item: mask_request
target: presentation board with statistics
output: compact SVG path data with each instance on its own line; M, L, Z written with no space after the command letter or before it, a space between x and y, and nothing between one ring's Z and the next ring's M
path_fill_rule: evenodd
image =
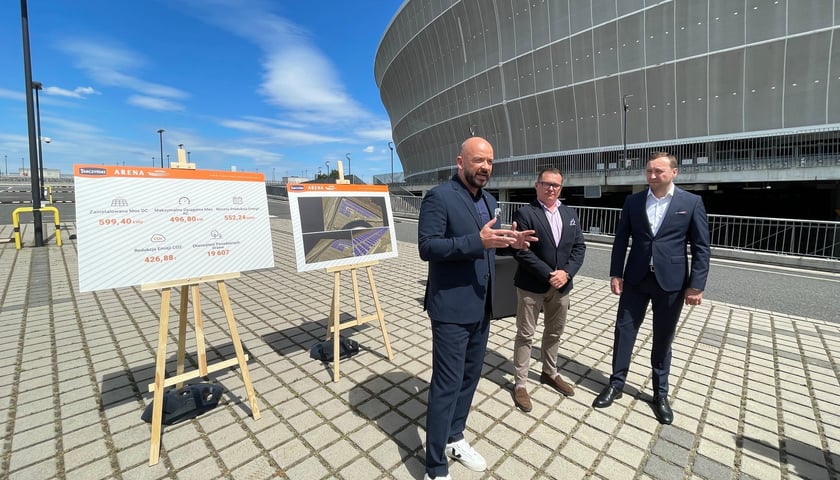
M74 165L79 279L79 288L82 292L154 283L275 267L264 178L262 174L225 171L91 165Z

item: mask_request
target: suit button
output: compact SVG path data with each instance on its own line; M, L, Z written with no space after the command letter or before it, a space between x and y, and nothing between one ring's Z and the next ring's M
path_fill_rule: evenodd
M485 274L484 277L485 280L489 279L490 274L489 276L489 274Z

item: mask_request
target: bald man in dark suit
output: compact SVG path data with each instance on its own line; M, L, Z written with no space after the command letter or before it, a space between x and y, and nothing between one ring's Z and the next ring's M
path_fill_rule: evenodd
M497 203L494 197L483 189L489 180L493 164L493 148L484 138L472 137L463 142L456 160L458 170L451 180L430 190L423 198L418 225L418 246L420 257L429 263L428 279L424 302L432 326L432 368L426 420L426 479L449 480L447 457L455 459L471 470L480 472L486 469L486 461L465 439L464 430L475 390L479 382L489 333L495 277L495 249L526 249L535 238L533 230L517 232L515 223L510 230L501 229L497 222Z

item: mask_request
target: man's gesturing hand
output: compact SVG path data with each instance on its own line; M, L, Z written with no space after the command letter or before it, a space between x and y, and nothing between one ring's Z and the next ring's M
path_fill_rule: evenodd
M512 246L512 248L526 250L530 247L530 243L538 241L538 237L534 236L535 230L516 231L517 225L515 221L512 224L511 229L517 240Z
M513 225L513 229L509 230L505 229L492 229L498 219L494 218L484 225L480 232L482 243L485 248L502 248L509 247L520 249L529 247L531 241L537 241L537 237L533 237L534 230L519 232L515 231L515 222Z

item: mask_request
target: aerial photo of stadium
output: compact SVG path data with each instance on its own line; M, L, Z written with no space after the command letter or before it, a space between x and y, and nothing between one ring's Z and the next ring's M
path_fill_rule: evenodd
M358 196L356 197L325 197L303 198L299 200L301 210L307 213L306 220L302 222L302 233L306 262L309 264L347 258L367 256L391 251L391 239L383 198Z

